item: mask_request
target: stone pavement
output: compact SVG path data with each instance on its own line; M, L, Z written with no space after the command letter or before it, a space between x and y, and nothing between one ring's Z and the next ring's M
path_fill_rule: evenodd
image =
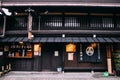
M12 71L4 75L0 78L0 80L120 80L120 77L113 76L105 77L104 78L103 73L99 72L92 73L90 72L76 72L78 73L73 72L75 73L71 72L62 73L54 72L25 72L17 71L19 72L15 71L16 72Z

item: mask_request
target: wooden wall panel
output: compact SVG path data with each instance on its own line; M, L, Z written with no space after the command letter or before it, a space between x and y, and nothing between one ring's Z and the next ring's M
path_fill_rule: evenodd
M34 65L33 70L34 71L41 71L42 67L42 62L41 64L42 59L41 61L41 56L35 56L34 58L33 65L34 63L33 67Z
M11 65L13 71L32 71L32 59L10 59Z

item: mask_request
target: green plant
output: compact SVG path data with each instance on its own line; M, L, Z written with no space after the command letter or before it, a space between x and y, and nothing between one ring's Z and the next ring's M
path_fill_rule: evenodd
M116 71L116 75L119 76L120 76L120 52L116 52L115 54L114 52L114 62Z

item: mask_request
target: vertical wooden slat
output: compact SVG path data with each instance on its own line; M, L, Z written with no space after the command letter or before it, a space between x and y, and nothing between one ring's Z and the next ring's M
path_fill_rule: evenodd
M41 16L38 16L38 30L40 30L41 24Z
M59 17L55 16L55 23L56 29L58 26L58 18Z
M113 27L113 22L112 18L114 17L109 16L104 16L106 15L102 16L94 15L96 16L92 15L78 15L80 16L76 15L78 16L74 15L68 15L64 16L64 15L63 13L62 20L62 21L61 20L61 16L60 15L58 16L54 15L48 16L50 15L44 15L41 20L43 21L41 21L42 27L41 25L42 29L49 29L47 30L52 29L56 29L57 31L58 27L61 27L62 27L63 26L63 28L58 28L61 30L72 29L70 30L75 29L73 30L82 29L89 29L93 30L91 29L99 30L97 29L104 30L110 30L112 29L113 31L114 25ZM45 25L46 23L49 27L44 27ZM90 16L91 22L89 19ZM62 26L61 26L61 22L63 23L62 24ZM50 26L52 28L49 28ZM65 28L64 25L66 26ZM51 22L51 26L50 24ZM65 21L64 19L65 18Z

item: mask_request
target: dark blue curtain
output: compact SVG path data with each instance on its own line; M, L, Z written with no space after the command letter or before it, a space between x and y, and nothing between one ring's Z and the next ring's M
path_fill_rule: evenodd
M102 62L102 56L100 50L100 45L99 47L97 43L96 47L93 47L94 51L93 55L90 56L86 54L86 50L88 46L89 47L92 43L85 43L87 44L82 44L82 47L79 48L83 48L80 50L83 50L79 52L78 55L78 62L88 62L95 63Z

